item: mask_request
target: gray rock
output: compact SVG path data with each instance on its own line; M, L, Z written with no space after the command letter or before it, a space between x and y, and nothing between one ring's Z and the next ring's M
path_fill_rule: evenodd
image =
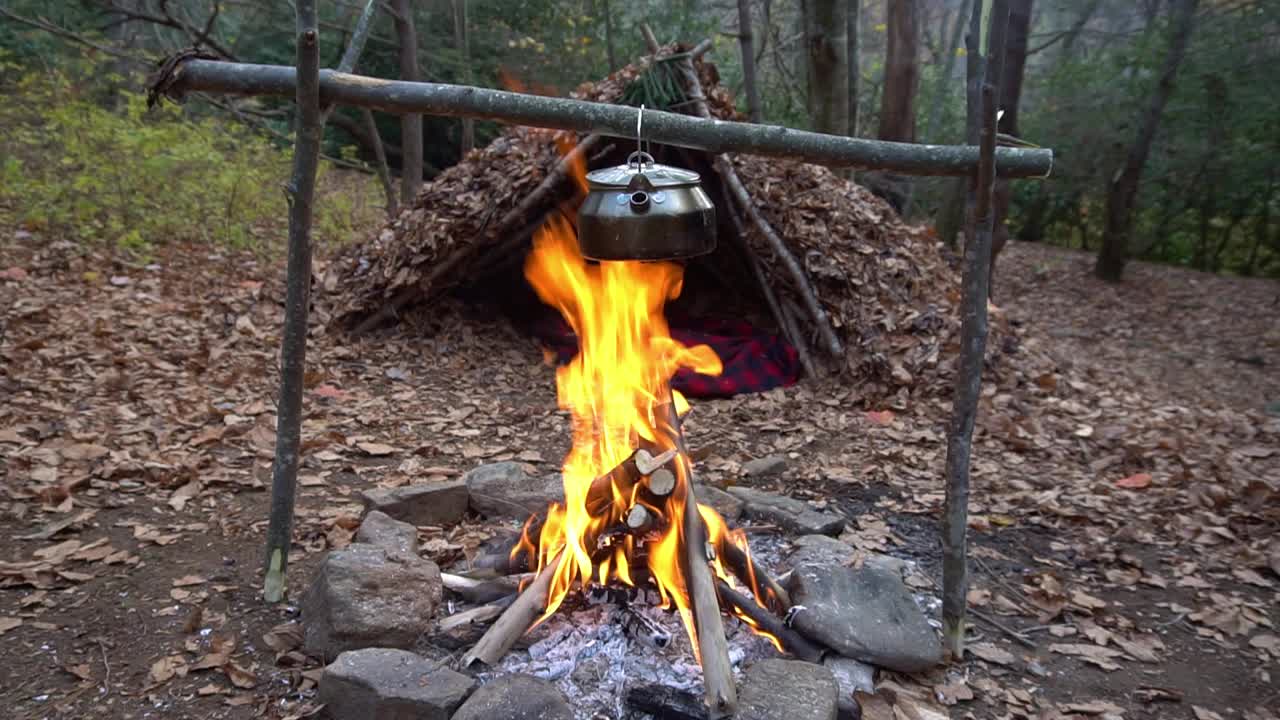
M816 511L805 502L792 498L773 494L750 488L734 486L727 491L744 502L744 512L746 516L773 523L791 532L806 534L836 535L840 533L845 524L845 517L834 513Z
M395 519L415 525L447 525L454 524L461 520L469 505L467 485L460 480L389 488L378 488L366 491L361 495L367 510L378 510Z
M730 493L713 486L706 486L699 484L695 484L694 490L698 502L709 506L715 510L728 522L734 522L741 517L744 507L744 502Z
M373 510L366 514L355 536L355 542L375 545L393 551L416 555L418 550L417 530L413 525L395 520L380 510Z
M564 697L551 683L529 675L514 674L501 677L482 686L457 710L451 720L573 720L574 715Z
M408 648L430 629L433 612L443 596L439 568L428 560L369 544L355 543L343 549L330 552L323 561L311 585L300 602L304 627L304 650L310 655L327 659L346 651L370 647Z
M844 566L852 560L856 552L853 547L837 539L824 535L806 535L796 539L792 544L792 550L788 557L789 563L792 567L803 564L827 565L832 566Z
M854 695L858 691L875 694L874 681L876 668L854 659L828 654L823 660L823 665L832 672L838 687L838 715L841 720L853 720L861 717L861 708Z
M937 636L899 575L881 568L866 566L853 568L824 565L799 565L791 573L788 586L793 604L805 606L805 610L795 613L793 625L802 634L822 642L845 656L888 669L905 672L919 672L937 665L941 659L941 647Z
M739 705L733 720L837 720L837 683L830 670L820 665L797 661L770 659L757 662L746 670L739 692Z
M744 474L751 477L768 477L781 474L785 470L787 463L786 457L779 455L770 455L765 457L746 461L742 466Z
M563 488L561 478L557 475L540 476L534 477L527 474L518 462L501 462L481 466L470 471L461 478L470 492L470 505L473 510L488 517L510 517L522 520L531 514L545 511L552 501L563 501Z
M447 720L474 688L475 682L472 678L447 668L440 667L413 653L398 649L369 648L345 652L325 668L319 683L319 701L324 703L327 715L335 720Z

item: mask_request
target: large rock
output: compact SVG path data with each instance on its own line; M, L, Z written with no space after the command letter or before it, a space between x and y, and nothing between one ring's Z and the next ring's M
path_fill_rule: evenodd
M794 568L788 584L792 602L805 608L794 616L793 626L804 635L822 642L842 654L880 667L903 672L919 672L937 665L941 659L941 647L937 636L899 575L884 569L865 565L857 568L809 564Z
M545 511L552 501L563 502L563 488L561 478L557 475L540 476L534 477L527 474L521 464L513 462L501 462L481 466L466 473L462 478L470 494L470 507L475 511L488 517L509 517L523 520L532 514Z
M393 488L374 488L363 493L362 498L368 510L377 510L395 519L415 525L447 525L454 524L461 520L469 505L468 486L460 480L404 486Z
M742 468L745 475L751 477L766 477L779 475L785 470L787 462L785 457L780 455L772 455L761 458L753 459L743 463Z
M792 549L788 557L789 563L792 567L805 564L844 566L852 564L855 558L863 565L892 572L900 577L904 576L908 566L906 561L884 554L867 551L859 551L841 540L823 535L805 535L792 542Z
M854 659L828 654L823 660L823 665L831 671L838 687L838 716L840 720L856 720L862 716L861 708L855 697L855 692L860 691L872 695L875 691L874 680L876 669L872 666Z
M855 549L842 541L825 535L806 535L793 540L792 549L788 557L789 563L792 567L803 564L841 566L849 564L853 560L855 553Z
M501 677L481 686L457 711L451 720L573 720L574 715L564 697L551 683L529 675L515 674Z
M845 517L834 513L817 511L804 502L793 498L777 495L746 487L731 487L727 491L744 502L744 511L747 516L776 524L789 531L802 534L811 534L834 535L839 534L845 525Z
M738 498L725 491L713 486L695 484L694 490L698 503L711 507L728 522L734 522L741 517L745 503Z
M373 510L364 517L355 536L355 542L374 545L393 551L416 555L418 551L417 531L414 525L396 520L381 511Z
M441 599L442 587L439 568L428 560L369 544L355 543L343 549L329 552L300 604L304 626L304 650L310 655L327 659L346 651L370 647L409 648L430 628L433 612Z
M770 659L755 663L746 670L739 693L738 709L733 720L837 720L837 683L830 670L820 665L797 661Z
M319 683L319 699L332 720L448 720L474 688L475 682L472 678L429 661L413 653L399 649L369 648L341 653L336 660L325 668Z

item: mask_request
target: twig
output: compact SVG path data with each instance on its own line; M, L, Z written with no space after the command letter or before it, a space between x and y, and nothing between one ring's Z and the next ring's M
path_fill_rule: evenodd
M1013 639L1026 647L1034 649L1038 647L1036 643L1027 638L1024 634L1003 624L984 612L976 608L970 608L969 612L979 619L1000 630Z
M111 667L108 659L107 650L105 644L100 637L96 641L100 649L104 666L104 698L111 694Z
M398 195L391 179L385 148L371 110L363 107L360 110L362 120L367 133L372 140L375 159L375 168L385 196L387 205L387 216L392 217L397 216L399 211Z
M5 8L0 6L0 14L14 21L49 33L113 56L146 65L153 65L155 60L123 52L114 48L97 43L79 34L50 22L41 18L29 18L13 13Z

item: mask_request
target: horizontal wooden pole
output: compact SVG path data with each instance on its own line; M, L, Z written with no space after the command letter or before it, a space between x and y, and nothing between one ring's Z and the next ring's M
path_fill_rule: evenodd
M647 141L717 153L733 152L794 159L827 166L887 170L906 174L964 176L977 171L979 147L913 144L844 137L775 126L697 118L683 114L645 110L642 130ZM395 114L413 113L482 119L632 139L636 134L637 109L632 107L447 84L395 81L321 70L321 99L325 103L372 108ZM296 87L294 67L248 64L191 58L177 64L168 83L162 77L160 84L170 96L195 91L230 94L292 96ZM997 173L1006 178L1047 177L1053 164L1051 149L998 148L996 157Z

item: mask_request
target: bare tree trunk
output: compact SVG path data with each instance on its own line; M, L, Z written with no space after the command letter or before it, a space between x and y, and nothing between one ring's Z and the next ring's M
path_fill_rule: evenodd
M397 200L397 193L391 178L386 155L372 111L367 108L361 108L361 113L366 132L372 139L373 148L375 157L375 168L386 198L386 208L388 217L394 217L398 215L399 207Z
M311 232L315 188L323 129L320 101L318 24L315 0L296 0L297 117L292 177L286 190L289 203L289 233L285 318L281 356L281 382L277 414L277 435L272 473L272 494L267 539L264 597L267 602L279 602L285 595L288 559L291 543L297 472L300 463L302 406L311 270Z
M412 207L423 179L423 123L421 114L406 114L401 117L402 139L402 153L401 206ZM411 0L392 0L399 51L400 76L402 80L416 82L420 80L417 51L417 36Z
M887 21L887 48L879 130L878 135L879 139L907 142L915 142L915 102L919 81L918 49L919 41L918 0L888 0Z
M999 110L1003 112L998 121L998 128L1001 133L1015 137L1019 136L1018 123L1019 105L1027 54L1033 0L1009 0L1009 24L1001 77ZM1012 195L1009 178L996 178L993 232L990 265L990 293L994 298L994 280L997 258L1009 240L1007 221Z
M1140 180L1165 107L1173 90L1174 80L1185 53L1194 25L1197 0L1178 0L1169 46L1160 77L1147 108L1140 120L1137 137L1129 149L1123 166L1112 178L1107 190L1105 232L1095 268L1096 275L1103 280L1119 282L1122 278L1132 228L1134 204L1138 193Z
M811 128L818 132L840 135L848 134L848 64L845 56L847 48L845 35L847 0L805 0L802 20L805 39L809 113Z
M758 123L762 122L762 111L759 93L753 45L753 38L750 0L737 0L737 4L739 24L738 36L742 58L744 86L747 100L749 122Z
M467 0L453 0L455 45L461 57L462 63L462 79L465 85L473 85L473 78L469 48L469 40L467 24ZM460 152L463 157L475 147L474 120L470 118L463 118L461 122Z
M616 56L613 32L613 16L610 0L602 0L603 11L605 27L605 39L607 59L609 67L610 73L615 72L619 67L618 61Z
M846 25L846 40L848 103L848 134L852 137L859 137L859 94L860 72L860 44L861 0L847 0Z
M943 583L943 641L946 652L957 662L963 658L968 585L967 530L970 464L973 434L981 391L981 379L987 335L987 312L989 255L993 224L993 194L995 174L996 99L999 91L1008 18L1008 0L982 0L974 10L974 25L979 25L983 7L991 3L988 58L980 83L981 93L972 103L979 107L982 119L980 163L976 181L976 229L966 243L962 293L960 354L953 398L946 457L946 496L942 527Z
M1065 60L1070 58L1075 44L1084 28L1093 17L1101 3L1101 0L1090 0L1067 33L1063 41L1060 58Z

